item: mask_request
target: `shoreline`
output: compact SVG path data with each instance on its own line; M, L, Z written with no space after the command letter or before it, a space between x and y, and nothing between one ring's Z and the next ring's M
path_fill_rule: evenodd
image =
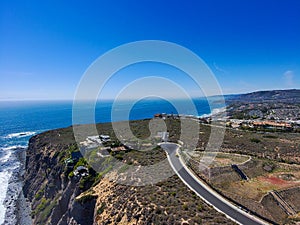
M25 170L26 156L26 152L27 148L16 148L12 154L14 158L13 163L17 163L19 164L13 171L8 183L8 188L6 193L6 197L3 203L6 208L4 223L2 224L17 224L28 225L32 224L31 221L31 208L29 202L25 198L23 194L23 177Z

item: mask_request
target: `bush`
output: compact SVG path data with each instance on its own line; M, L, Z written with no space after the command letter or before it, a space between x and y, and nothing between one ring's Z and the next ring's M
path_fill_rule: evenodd
M183 205L183 209L187 211L188 210L188 206L189 205L185 204Z
M272 135L266 135L262 137L267 138L277 139L279 137Z
M114 157L119 160L123 160L123 155L119 153L114 156Z
M260 143L262 141L259 139L255 138L251 138L250 141L256 143Z
M41 213L41 215L40 219L42 223L42 224L46 224L47 220L51 213L53 209L57 203L58 202L54 201L52 202L48 205L45 208Z
M93 184L96 178L96 177L93 176L89 174L88 176L84 177L81 178L79 184L79 188L81 189L85 189L88 185L89 184Z
M97 213L98 215L103 213L103 212L106 207L106 203L104 201L98 209L97 208Z
M72 171L68 174L68 178L73 178L74 176L74 172Z
M34 212L34 214L37 214L43 211L49 204L50 200L45 198L46 197L43 197L40 202L40 203L36 208Z
M86 166L87 164L86 160L84 158L80 158L76 164L74 168L76 168L80 166Z
M174 190L173 192L169 192L169 196L170 195L175 197L176 196L176 192Z
M44 191L42 188L41 190L39 190L35 196L35 200L37 201L40 200L43 195Z
M74 144L70 146L69 149L70 152L75 152L79 151L78 146L75 144Z
M202 211L203 210L203 206L202 205L198 205L197 207L198 211Z

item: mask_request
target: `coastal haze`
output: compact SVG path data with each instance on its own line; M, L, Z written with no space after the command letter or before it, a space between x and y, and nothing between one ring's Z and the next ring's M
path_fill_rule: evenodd
M224 1L131 1L49 2L12 0L0 2L0 224L18 225L43 224L59 225L134 224L299 224L300 217L300 2L291 0L274 2L270 0Z

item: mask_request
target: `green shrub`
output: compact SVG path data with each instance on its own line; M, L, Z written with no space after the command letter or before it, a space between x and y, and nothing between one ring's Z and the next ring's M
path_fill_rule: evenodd
M185 204L181 207L186 211L188 210L188 206L189 205Z
M170 195L175 197L176 196L176 192L174 190L173 192L169 192L169 196Z
M74 168L76 169L77 167L82 166L86 166L87 164L86 160L84 158L80 158L76 164Z
M123 154L119 153L114 156L114 157L119 160L123 160Z
M74 171L72 171L68 174L68 178L73 178L74 176Z
M202 211L203 210L203 206L202 205L198 205L197 207L198 211Z
M106 204L104 201L98 209L97 208L97 213L98 215L102 214L105 208L106 208Z
M78 146L75 144L71 145L69 148L69 152L72 153L70 152L75 152L79 151Z
M44 193L44 190L42 189L40 190L36 193L35 198L36 201L40 200Z
M85 195L78 199L75 200L79 202L82 204L87 202L96 198L94 195L88 194L86 195Z
M35 212L35 214L37 214L43 211L48 205L50 201L51 200L44 198L46 197L43 197L40 202L40 204L36 207Z
M256 143L260 143L262 141L259 139L255 138L251 138L250 141Z
M48 205L45 208L41 213L41 214L40 218L41 224L46 224L47 221L53 209L57 203L58 202L54 201L52 202Z
M272 135L266 135L262 137L267 138L277 139L279 137Z

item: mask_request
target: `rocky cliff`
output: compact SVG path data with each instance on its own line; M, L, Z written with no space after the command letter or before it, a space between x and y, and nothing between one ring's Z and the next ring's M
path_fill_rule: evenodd
M34 224L93 224L94 207L95 203L95 198L83 202L74 200L76 197L89 188L89 186L84 187L80 186L80 180L76 179L70 179L64 161L69 150L73 147L74 141L71 130L72 129L68 128L67 129L50 131L36 136L30 139L26 158L26 168L23 191L26 198L30 200L32 207L32 216Z

